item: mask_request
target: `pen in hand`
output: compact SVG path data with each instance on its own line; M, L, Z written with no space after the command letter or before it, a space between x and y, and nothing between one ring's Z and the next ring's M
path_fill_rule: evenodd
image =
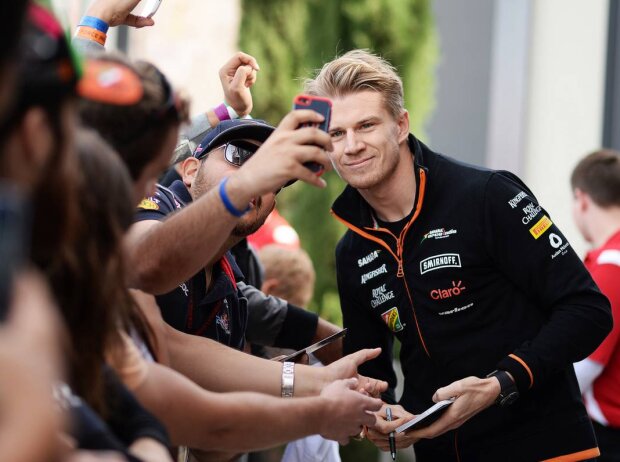
M394 431L391 431L388 438L392 460L396 461L396 457L395 436ZM386 420L389 422L393 421L392 420L392 415L391 408L387 407L386 407Z

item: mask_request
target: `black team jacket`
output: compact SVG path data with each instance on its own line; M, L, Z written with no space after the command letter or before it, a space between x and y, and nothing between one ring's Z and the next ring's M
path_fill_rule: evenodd
M510 406L501 408L495 405L477 414L458 429L435 439L419 441L415 446L419 461L537 461L568 455L567 460L580 460L598 456L597 446L571 364L588 356L608 334L612 326L610 307L560 230L524 183L511 173L470 166L434 152L410 135L409 146L414 157L416 185L414 209L397 236L377 221L370 207L356 190L348 185L333 205L332 214L349 228L336 248L338 282L344 324L349 330L344 340L345 353L378 346L384 348L380 357L360 367L361 374L387 380L392 388L397 384L391 361L393 336L401 342L400 358L405 380L400 404L415 415L433 404L431 398L437 389L469 376L483 377L497 369L509 371L515 379L521 397ZM383 399L394 400L393 390Z

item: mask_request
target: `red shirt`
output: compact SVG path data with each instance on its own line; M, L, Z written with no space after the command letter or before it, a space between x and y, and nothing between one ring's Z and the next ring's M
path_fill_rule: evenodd
M617 231L603 246L588 253L584 263L603 294L609 298L611 304L614 323L613 330L595 351L590 355L590 359L604 366L603 372L593 383L593 395L605 418L611 427L620 428L620 231Z

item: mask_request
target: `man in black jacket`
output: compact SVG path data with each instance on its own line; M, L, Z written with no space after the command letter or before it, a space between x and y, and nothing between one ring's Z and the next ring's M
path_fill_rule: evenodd
M336 249L337 272L344 324L350 330L344 342L345 353L368 347L382 346L382 356L362 367L362 373L389 381L392 392L384 395L385 402L394 403L395 376L391 356L393 336L402 343L400 355L405 381L400 406L390 404L396 420L387 422L382 408L379 423L366 434L382 450L388 450L388 433L441 399L457 397L444 415L428 427L396 435L397 448L415 444L418 461L536 461L565 456L564 460L585 460L598 456L597 444L580 396L571 363L589 355L610 331L612 324L608 300L601 294L565 238L531 192L515 175L467 165L433 152L409 133L409 118L403 104L402 82L388 62L358 49L325 65L316 78L307 82L306 92L334 99L330 131L334 150L330 155L333 165L348 186L333 205L332 214L349 228Z

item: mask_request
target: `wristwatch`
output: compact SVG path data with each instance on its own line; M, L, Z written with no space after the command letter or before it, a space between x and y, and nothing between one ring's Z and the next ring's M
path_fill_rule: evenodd
M498 379L500 386L500 393L494 403L502 407L510 405L516 401L519 397L519 393L515 383L508 373L502 370L495 370L486 376L487 378L494 377Z

